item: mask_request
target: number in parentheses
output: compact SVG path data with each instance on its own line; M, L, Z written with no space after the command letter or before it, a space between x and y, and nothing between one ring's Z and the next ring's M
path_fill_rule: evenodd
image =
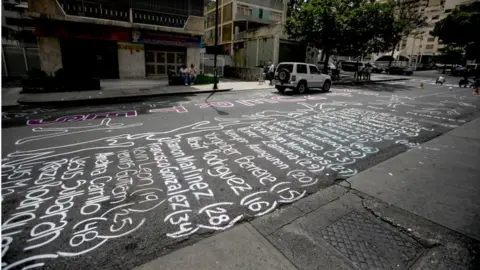
M215 207L215 209L209 209L205 210L205 213L208 215L209 219L209 223L214 226L218 226L225 222L226 222L230 221L230 217L226 214L226 209L219 207ZM221 214L219 215L214 215L216 214Z
M70 240L70 244L72 247L76 247L84 243L84 242L88 242L93 240L97 238L99 235L97 231L88 231L82 234L77 234L73 236ZM80 240L75 240L75 239L79 239Z
M205 213L208 217L208 221L209 225L204 225L198 224L198 227L214 230L224 230L229 228L237 222L243 218L243 215L238 216L233 219L226 213L228 213L227 209L223 207L225 205L232 205L232 202L219 202L221 203L216 203L206 206L198 211L199 214Z

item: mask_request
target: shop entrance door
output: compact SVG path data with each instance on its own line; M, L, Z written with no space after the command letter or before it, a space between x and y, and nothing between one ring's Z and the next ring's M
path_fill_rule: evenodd
M181 66L181 65L185 65L186 59L184 52L178 52L160 51L150 50L146 52L146 70L147 76L164 76L168 75L168 70L173 70L174 72L178 72Z

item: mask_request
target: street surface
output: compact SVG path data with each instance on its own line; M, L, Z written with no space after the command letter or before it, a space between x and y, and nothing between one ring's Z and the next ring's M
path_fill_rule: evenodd
M2 269L20 269L26 266L53 269L130 269L242 222L266 215L285 204L289 204L356 174L396 155L413 148L478 117L480 98L472 94L472 89L459 88L454 85L434 85L431 78L416 78L412 80L350 87L333 87L330 93L312 92L305 95L280 94L273 90L252 90L152 99L145 102L76 107L17 108L2 112L2 149Z

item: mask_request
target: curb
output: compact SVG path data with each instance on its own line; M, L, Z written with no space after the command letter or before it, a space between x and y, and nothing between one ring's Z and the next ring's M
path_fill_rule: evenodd
M17 104L15 105L3 105L1 106L2 110L6 110L13 109L17 107L21 106L21 104Z
M29 105L44 104L42 105L51 104L66 104L64 105L80 104L81 102L82 106L86 101L90 104L101 104L122 102L127 100L130 101L140 101L151 97L170 96L179 96L199 94L207 93L222 92L227 92L233 90L233 88L227 88L229 89L206 90L191 92L181 92L167 93L143 94L132 96L122 96L106 97L86 99L64 100L37 101L21 100L26 98L22 98L18 100L19 105Z

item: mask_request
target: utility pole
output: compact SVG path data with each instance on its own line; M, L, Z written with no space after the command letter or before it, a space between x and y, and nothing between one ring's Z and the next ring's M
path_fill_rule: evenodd
M214 55L214 81L213 90L217 90L218 88L217 82L218 80L217 64L218 44L218 27L219 7L219 3L218 5L219 0L215 0L216 4L215 19L215 36Z

